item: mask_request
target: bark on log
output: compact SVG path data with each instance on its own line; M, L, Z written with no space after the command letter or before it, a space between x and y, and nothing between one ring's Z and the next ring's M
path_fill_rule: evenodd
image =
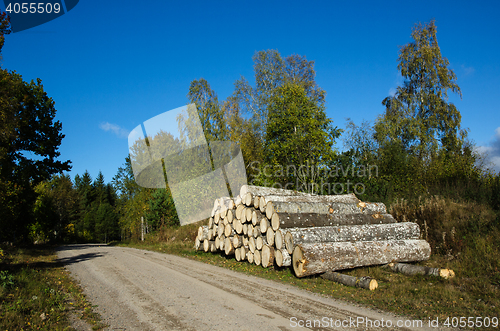
M243 242L242 236L238 235L234 235L233 238L233 242L232 240L233 246L234 248L238 248L242 246Z
M269 245L274 246L275 240L275 233L271 227L269 227L266 232L266 240L268 244Z
M427 260L429 258L431 251L429 244L424 240L415 240L390 241L341 242L333 243L318 243L300 244L295 246L292 257L293 268L297 277L301 277L326 272L364 266L386 264L392 262L406 262Z
M454 271L450 269L434 268L415 265L400 263L390 263L387 265L392 271L401 273L407 275L430 275L440 277L446 279L453 278L455 275Z
M261 265L261 252L259 250L255 250L254 255L254 263L257 265Z
M243 197L249 192L254 196L256 195L260 196L277 195L293 195L298 196L302 195L306 196L310 194L306 193L290 190L281 189L265 187L249 185L243 185L240 190L240 196Z
M325 214L372 214L376 213L385 214L387 213L385 205L382 203L370 203L366 202L354 203L331 203L309 202L295 202L291 201L287 202L281 201L268 201L266 205L266 216L271 219L272 212L283 213L302 213ZM268 215L268 207L270 210Z
M261 252L261 265L265 268L266 268L274 264L274 257L275 259L274 248L270 245L264 245Z
M284 229L297 227L302 228L313 227L336 226L358 225L369 224L384 224L395 223L397 222L391 214L373 214L369 215L365 214L329 214L307 213L276 213L279 218L279 228Z
M319 277L326 279L334 281L348 286L361 288L368 289L372 291L378 288L378 282L374 279L370 277L362 277L360 278L343 274L330 271L328 271L323 274Z
M292 261L291 255L285 250L284 249L280 250L276 249L275 252L275 261L277 266L282 267L286 267L291 265Z
M418 223L408 222L403 223L381 224L356 225L352 226L330 226L306 228L291 228L286 230L285 237L285 246L288 252L292 254L294 246L301 243L343 242L370 241L397 240L416 239L420 239L420 229Z

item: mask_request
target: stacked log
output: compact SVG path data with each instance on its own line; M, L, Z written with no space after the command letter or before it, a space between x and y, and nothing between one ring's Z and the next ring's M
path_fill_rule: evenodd
M235 257L236 261L245 261L266 267L274 265L281 267L293 266L295 274L299 277L362 266L426 260L430 255L430 247L426 241L420 239L420 230L417 224L409 222L399 223L388 213L383 203L370 203L361 201L353 194L322 196L281 189L244 185L236 198L223 197L215 200L208 224L199 228L195 244L195 249L207 252L222 252L226 255Z

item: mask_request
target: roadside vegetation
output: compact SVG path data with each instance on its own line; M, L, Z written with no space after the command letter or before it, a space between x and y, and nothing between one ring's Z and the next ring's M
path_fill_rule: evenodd
M71 319L81 319L95 330L102 330L105 326L100 321L99 316L93 312L93 308L86 298L78 284L73 280L62 264L57 263L53 248L49 247L25 248L16 248L8 246L0 249L1 256L0 265L0 330L71 330Z

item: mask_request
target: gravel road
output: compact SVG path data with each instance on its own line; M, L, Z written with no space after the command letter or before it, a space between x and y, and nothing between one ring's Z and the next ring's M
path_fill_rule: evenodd
M424 320L421 325L413 320L348 304L289 286L176 256L137 249L88 244L61 246L57 252L59 260L63 262L74 278L79 281L91 303L97 305L96 310L110 327L106 330L252 330L382 330L439 330L428 326L428 320Z

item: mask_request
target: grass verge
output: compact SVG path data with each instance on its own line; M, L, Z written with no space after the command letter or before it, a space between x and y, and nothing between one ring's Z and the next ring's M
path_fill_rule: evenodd
M1 257L0 264L0 330L72 330L70 319L71 316L82 319L91 326L93 330L102 330L105 326L100 321L99 317L93 310L91 305L86 299L81 289L70 276L61 264L56 261L56 256L52 247L20 248L7 246L0 248Z

